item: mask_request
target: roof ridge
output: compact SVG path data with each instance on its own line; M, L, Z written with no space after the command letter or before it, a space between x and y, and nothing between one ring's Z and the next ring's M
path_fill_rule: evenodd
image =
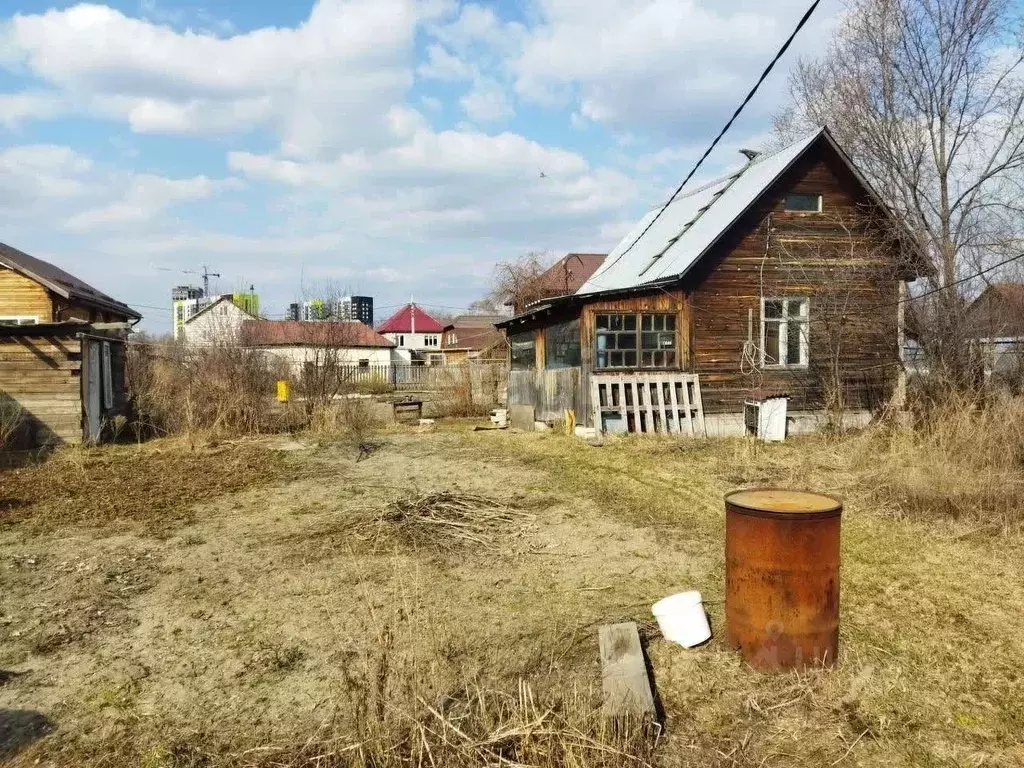
M751 168L763 162L820 133L824 130L824 125L802 135L799 139L789 142L779 148L769 152L759 152L753 159L742 165L736 166L731 170L726 171L701 185L686 192L677 195L670 201L674 203L679 200L691 197L719 184L729 181L742 174ZM670 202L666 202L650 208L647 213L665 208Z

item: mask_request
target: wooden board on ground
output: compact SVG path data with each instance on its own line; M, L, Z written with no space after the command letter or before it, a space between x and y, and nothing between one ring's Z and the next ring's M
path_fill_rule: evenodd
M598 631L600 656L602 664L603 712L606 717L617 719L627 718L656 720L656 712L653 694L645 663L637 625L634 621L600 626Z
M519 429L525 431L534 431L535 425L535 409L533 406L519 405L512 405L509 409L509 425L514 429Z

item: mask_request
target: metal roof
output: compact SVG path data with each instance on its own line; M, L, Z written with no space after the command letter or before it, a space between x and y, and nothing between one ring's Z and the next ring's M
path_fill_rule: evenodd
M760 155L743 167L690 192L679 196L668 205L653 209L644 216L612 251L603 264L579 290L577 296L630 288L684 275L703 255L818 138L828 134L826 128L821 129L774 153ZM643 231L663 208L665 209L647 232Z

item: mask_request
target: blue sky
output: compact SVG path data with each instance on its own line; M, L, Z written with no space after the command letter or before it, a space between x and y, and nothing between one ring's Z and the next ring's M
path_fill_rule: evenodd
M486 291L494 263L531 251L605 250L613 246L632 220L674 188L805 10L805 0L500 0L323 0L308 4L229 0L171 0L63 5L16 0L14 12L0 11L0 240L66 268L143 311L146 328L159 332L169 327L169 289L205 263L222 275L215 287L224 291L254 284L269 315L280 316L293 299L346 288L373 296L381 310L409 299L457 311ZM838 0L827 1L707 168L710 173L737 162L736 148L763 144L785 93L786 72L798 57L819 51L840 11Z

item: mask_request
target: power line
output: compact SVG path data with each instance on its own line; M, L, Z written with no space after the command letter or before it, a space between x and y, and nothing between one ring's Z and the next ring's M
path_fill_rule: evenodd
M616 258L616 262L626 255L650 229L680 193L728 131L746 106L752 99L777 63L786 52L797 35L805 25L822 0L814 0L802 17L792 32L762 73L757 81L712 142L665 204L632 243Z

